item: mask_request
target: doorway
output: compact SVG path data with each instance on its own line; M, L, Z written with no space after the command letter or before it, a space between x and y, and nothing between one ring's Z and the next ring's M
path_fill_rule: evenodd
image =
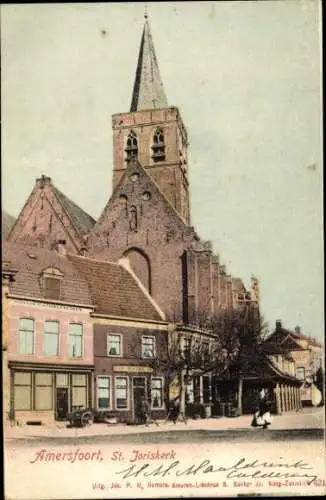
M56 388L56 419L59 420L64 420L67 418L69 406L68 399L68 388L64 387L66 388Z
M146 396L147 396L146 389L146 377L140 376L142 377L133 377L133 418L136 423L140 423L141 419L141 403L142 399L147 399Z

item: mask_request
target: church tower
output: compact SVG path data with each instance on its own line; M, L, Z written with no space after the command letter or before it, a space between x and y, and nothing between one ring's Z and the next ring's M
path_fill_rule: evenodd
M164 89L155 52L148 19L146 13L140 48L130 108L129 113L115 114L112 118L114 156L113 191L117 186L129 162L135 159L146 169L170 203L186 223L190 225L188 169L187 150L188 144L187 133L178 108L169 106Z

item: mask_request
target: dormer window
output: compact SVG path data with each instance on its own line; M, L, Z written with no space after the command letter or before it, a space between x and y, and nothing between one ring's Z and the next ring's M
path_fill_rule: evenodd
M59 300L61 297L61 288L63 276L59 270L55 268L47 268L42 272L41 277L41 288L46 299Z
M126 161L129 162L133 159L136 159L138 156L138 143L136 133L133 131L131 131L128 136L127 139L125 151L126 155Z
M153 138L152 153L152 158L154 162L158 162L166 160L165 159L165 149L164 134L162 129L158 128L154 134Z

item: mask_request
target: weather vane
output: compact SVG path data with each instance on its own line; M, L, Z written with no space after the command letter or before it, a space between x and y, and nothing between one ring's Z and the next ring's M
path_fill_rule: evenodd
M144 9L144 18L147 19L148 17L148 6L146 1Z

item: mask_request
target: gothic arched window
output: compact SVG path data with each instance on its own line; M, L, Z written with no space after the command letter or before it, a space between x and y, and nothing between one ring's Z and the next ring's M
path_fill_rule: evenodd
M128 136L127 139L125 151L126 155L126 161L129 162L129 161L138 157L138 143L136 133L133 131L131 131Z
M165 149L164 134L162 129L158 128L155 132L153 137L152 152L152 157L154 162L164 161L165 159Z

